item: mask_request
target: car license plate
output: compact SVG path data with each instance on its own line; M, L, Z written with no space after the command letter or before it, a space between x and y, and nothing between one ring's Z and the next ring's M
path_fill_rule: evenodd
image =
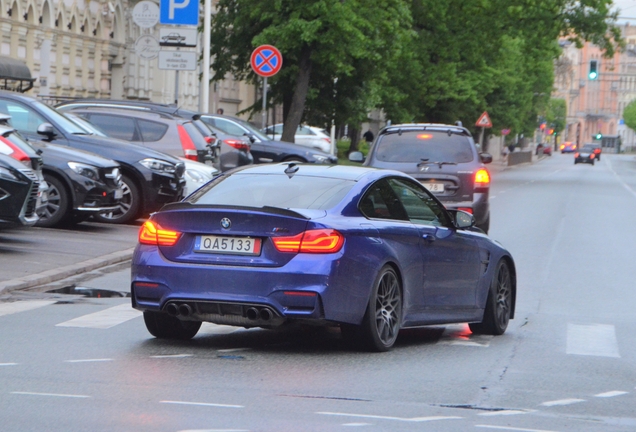
M117 199L121 199L123 196L123 189L119 188L115 190L114 194L114 198Z
M261 240L257 238L245 237L202 236L197 236L195 241L194 252L229 254L252 255L259 255L261 250Z
M444 192L444 184L442 183L422 183L423 186L431 192Z

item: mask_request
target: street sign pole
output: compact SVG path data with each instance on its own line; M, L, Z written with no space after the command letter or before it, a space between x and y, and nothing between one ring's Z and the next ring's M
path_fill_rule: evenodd
M209 100L210 78L210 38L211 28L210 30L211 22L211 0L205 0L204 5L204 17L203 40L203 53L202 51L203 63L201 97L201 111L205 113L209 112Z
M174 96L175 104L178 108L178 106L179 84L179 69L175 70L175 92ZM179 48L177 48L177 51L179 51Z
M267 77L263 77L263 93L262 114L262 129L265 129L266 125L267 100Z

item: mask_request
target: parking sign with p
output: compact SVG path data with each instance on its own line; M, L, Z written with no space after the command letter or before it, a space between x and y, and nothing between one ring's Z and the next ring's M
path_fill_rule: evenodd
M160 24L183 25L198 25L199 21L199 0L161 0L160 5Z

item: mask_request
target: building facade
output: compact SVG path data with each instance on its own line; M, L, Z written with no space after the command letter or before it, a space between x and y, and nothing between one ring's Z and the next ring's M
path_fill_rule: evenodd
M139 99L162 103L176 103L185 108L207 112L214 112L221 107L226 114L234 114L252 105L256 99L255 87L229 78L210 86L209 107L200 107L200 61L195 71L176 71L159 69L157 59L138 55L134 50L141 35L149 35L158 39L160 24L150 28L141 28L132 20L132 11L137 1L119 0L0 0L0 54L24 61L35 79L34 87L27 93L52 102L63 99L89 97L109 99ZM197 53L201 53L202 45L199 34Z
M577 48L575 44L565 41L560 42L564 52L555 64L555 86L553 97L565 99L567 107L567 124L561 140L582 144L593 141L595 136L599 134L605 138L604 145L613 140L620 139L622 151L631 151L636 148L636 137L634 131L626 127L622 119L625 106L636 98L636 27L625 24L622 28L623 36L627 42L627 50L617 53L611 58L604 58L601 49L588 42L581 48ZM595 68L597 74L595 78L589 74ZM619 149L615 146L609 149Z

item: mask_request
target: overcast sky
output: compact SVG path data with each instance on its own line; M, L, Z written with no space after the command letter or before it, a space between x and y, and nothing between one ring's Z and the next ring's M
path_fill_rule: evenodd
M623 17L636 18L636 0L614 0L613 2L616 8L620 9L620 16ZM629 20L630 24L636 24L636 20ZM619 22L623 22L628 20L620 19L619 17Z

